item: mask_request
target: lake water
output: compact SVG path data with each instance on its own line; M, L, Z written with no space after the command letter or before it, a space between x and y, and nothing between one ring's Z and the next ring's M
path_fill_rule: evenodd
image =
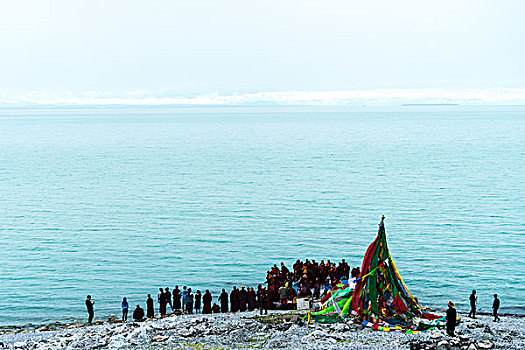
M525 107L426 107L364 108L351 109L265 108L199 109L168 108L0 110L0 249L3 255L0 267L0 325L10 325L85 318L84 296L91 294L96 302L96 317L119 314L121 297L127 296L132 306L143 304L147 293L155 295L159 287L189 286L214 291L240 284L255 285L263 281L268 266L283 261L290 266L295 259L347 259L351 266L359 265L366 249L375 236L381 214L387 215L386 226L390 250L408 287L421 304L442 309L452 299L462 311L467 311L470 291L477 288L481 311L490 311L493 293L499 293L503 312L525 313L525 123Z

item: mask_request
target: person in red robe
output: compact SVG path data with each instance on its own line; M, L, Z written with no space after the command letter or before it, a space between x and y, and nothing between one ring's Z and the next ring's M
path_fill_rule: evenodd
M204 314L208 314L212 312L212 305L211 307L212 301L212 296L209 290L206 290L205 294L204 294L202 299L203 301L203 306L202 313Z

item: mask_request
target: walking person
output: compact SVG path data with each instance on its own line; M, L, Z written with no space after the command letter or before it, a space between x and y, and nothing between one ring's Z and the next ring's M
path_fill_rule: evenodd
M195 305L194 310L195 308L195 313L197 314L201 313L201 303L202 295L200 291L201 290L197 290L194 297L195 301Z
M185 310L186 312L187 300L188 291L186 286L184 286L182 292L181 291L182 303L182 309L183 313Z
M181 292L178 287L179 286L175 286L175 287L172 294L173 298L173 306L174 310L179 311L181 310Z
M493 307L493 313L494 319L493 322L500 321L500 319L498 315L498 311L500 306L500 301L497 296L497 294L494 294L494 299L492 309Z
M188 288L187 291L187 295L186 302L187 300L186 306L186 310L188 314L192 314L193 312L194 295L191 292L191 288Z
M475 319L476 317L476 303L477 301L476 290L473 290L472 293L469 298L470 302L471 310L468 316Z
M88 316L88 325L91 325L94 317L94 308L93 306L95 302L91 300L91 296L89 295L88 295L85 302L87 308Z
M227 291L226 293L225 289L222 289L222 292L219 297L218 300L220 303L220 311L221 313L225 313L228 312L228 301L229 297Z
M128 298L124 297L122 303L121 302L122 314L122 318L123 322L125 322L127 321L127 317L129 308L129 303L128 305L127 299Z
M151 294L148 294L147 301L146 299L147 311L147 318L153 318L154 316L154 302L152 298L151 299Z
M455 330L457 314L455 307L454 309L454 304L451 300L448 303L448 308L446 314L446 320L447 334L452 337L455 337Z
M166 287L165 290L165 298L166 304L169 304L170 306L171 311L173 311L172 297L171 292L170 292L168 287Z

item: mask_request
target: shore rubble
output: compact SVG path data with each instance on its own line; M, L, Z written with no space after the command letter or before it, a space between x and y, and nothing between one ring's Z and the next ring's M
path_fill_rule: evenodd
M394 332L373 331L351 321L332 324L313 324L306 326L299 325L300 314L276 312L267 317L260 317L254 312L231 314L187 315L164 317L137 323L131 322L126 323L110 322L89 326L79 324L65 325L56 330L52 330L52 326L44 326L36 330L16 329L0 332L0 349L174 349L408 349L412 350L427 349L437 349L441 350L456 349L474 350L479 349L525 349L525 317L501 316L501 322L493 323L491 316L479 316L475 321L462 314L462 322L457 329L457 337L453 338L446 336L444 330L433 330L410 335Z

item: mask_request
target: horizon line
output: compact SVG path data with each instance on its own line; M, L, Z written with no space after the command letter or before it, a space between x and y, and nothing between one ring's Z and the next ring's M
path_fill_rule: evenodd
M323 106L369 106L432 105L525 105L525 89L512 88L496 89L387 89L308 91L273 91L249 93L232 93L228 94L212 93L189 96L179 95L165 91L132 91L110 92L91 91L78 93L68 92L60 92L34 91L22 93L0 92L0 108L28 108L72 107L109 106L209 107L226 107Z

